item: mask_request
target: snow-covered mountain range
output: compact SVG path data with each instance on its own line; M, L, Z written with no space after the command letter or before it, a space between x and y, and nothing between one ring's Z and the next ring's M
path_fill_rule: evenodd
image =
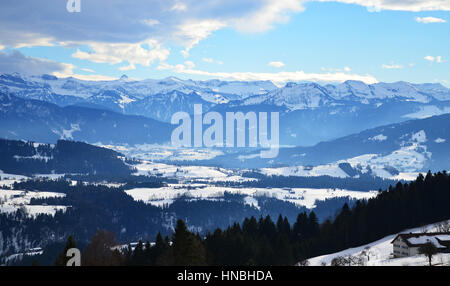
M263 168L262 173L268 175L297 176L315 176L326 175L336 177L357 177L364 174L368 174L380 177L402 179L410 173L414 178L419 173L430 169L436 171L448 169L450 160L450 114L446 114L423 119L417 119L379 127L367 130L333 140L322 142L310 147L294 147L280 148L278 156L274 159L263 159L258 156L259 149L245 153L229 154L220 155L204 162L214 165L237 168L243 164L248 168Z
M0 75L0 93L22 100L38 100L64 108L85 108L111 111L124 117L137 115L168 123L175 112L184 111L193 114L193 104L203 104L203 112L216 111L223 114L229 111L257 112L266 111L280 111L280 144L286 146L311 146L323 141L331 140L380 126L397 123L416 118L425 118L450 112L450 89L436 83L422 84L415 84L404 82L367 84L357 81L348 81L338 84L296 83L291 82L280 88L269 81L230 81L212 80L204 81L184 80L173 77L159 80L152 79L133 80L123 75L119 80L105 81L85 81L73 78L59 78L50 75L28 76L15 73ZM55 128L62 134L63 130L71 130L72 126L78 126L91 121L81 117L74 117L67 121L64 128ZM167 134L169 130L150 131L157 137L170 138ZM6 121L10 119L11 113L2 115ZM37 110L28 110L31 118ZM10 135L0 134L7 138L18 138ZM37 138L28 137L23 139L37 140ZM43 119L43 114L36 114L39 118ZM114 120L110 125L118 125ZM113 139L106 142L115 143Z

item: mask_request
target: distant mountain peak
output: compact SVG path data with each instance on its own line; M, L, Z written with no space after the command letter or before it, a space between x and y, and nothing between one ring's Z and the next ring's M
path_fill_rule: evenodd
M184 81L174 76L171 76L164 79L167 81L173 81L178 82L182 82Z

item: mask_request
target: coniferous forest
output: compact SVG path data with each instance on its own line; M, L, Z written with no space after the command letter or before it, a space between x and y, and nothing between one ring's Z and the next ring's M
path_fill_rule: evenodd
M234 223L223 229L217 229L204 235L189 231L184 221L178 220L173 234L164 237L160 233L154 238L149 236L148 241L139 241L134 247L127 245L118 246L114 233L107 230L98 231L83 250L82 255L84 265L291 265L304 261L308 258L334 252L372 242L385 236L409 228L441 221L450 218L450 175L444 171L432 175L429 171L426 176L420 175L413 183L400 183L382 192L376 197L367 201L358 201L351 207L346 203L334 217L320 223L315 213L300 212L295 221L290 221L285 217L273 218L269 216L257 218L253 216L247 218L241 223ZM73 244L75 239L70 236L68 243ZM58 265L62 260L55 260Z

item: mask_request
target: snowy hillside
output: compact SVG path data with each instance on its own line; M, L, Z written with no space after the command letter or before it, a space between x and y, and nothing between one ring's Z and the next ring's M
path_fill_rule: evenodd
M28 76L15 73L13 74L5 74L0 76L0 90L19 94L31 98L45 100L44 95L58 94L58 95L78 97L83 99L87 99L106 90L114 91L131 98L140 99L157 94L169 93L175 91L186 93L198 92L207 101L216 102L216 95L228 99L235 99L244 98L256 94L266 93L277 88L271 81L253 81L249 82L212 80L206 81L183 80L175 77L170 77L163 79L154 79L136 80L130 79L124 75L119 80L103 81L86 81L73 78L58 78L54 76L47 75L37 76Z
M269 81L224 81L216 80L204 81L184 80L173 77L159 80L152 79L135 80L124 77L118 80L106 81L85 81L72 78L57 78L49 75L35 76L28 76L17 74L0 74L0 117L7 122L0 130L0 137L32 140L49 141L59 138L82 140L92 143L101 142L105 144L114 143L160 143L168 140L167 128L160 128L162 122L168 123L175 112L182 111L193 114L193 104L202 104L203 112L216 111L224 115L229 111L280 112L280 144L287 146L308 146L387 124L399 123L412 118L425 118L450 112L450 90L439 84L413 84L404 82L367 84L355 80L333 85L322 85L315 83L288 83L282 87L277 87ZM142 116L159 121L142 124L133 117L126 117L125 115ZM118 134L127 133L129 129L137 129L127 136L114 136ZM85 110L85 108L101 110L100 114L93 110ZM128 142L123 141L123 137L129 137ZM106 127L109 132L102 132Z
M315 83L295 83L291 82L282 87L278 87L269 81L232 81L210 80L204 81L184 80L172 77L159 80L155 79L136 80L130 79L124 75L119 80L103 81L85 81L73 78L58 78L50 75L34 76L27 76L15 73L0 75L0 91L22 97L41 100L64 106L72 104L90 104L96 106L103 106L110 109L131 114L142 114L142 111L135 113L136 107L127 111L126 107L147 98L164 95L168 98L174 92L198 95L202 100L211 104L221 104L233 101L241 105L269 104L285 107L292 111L326 106L330 107L352 103L373 104L378 106L389 100L406 101L432 105L434 101L450 101L450 90L439 84L414 84L405 82L379 83L368 85L359 81L349 81L339 84L320 85ZM175 101L172 109L179 108Z
M58 211L65 211L67 208L67 206L50 205L31 205L30 203L31 199L56 198L65 196L65 194L52 192L34 192L18 190L10 190L0 189L0 213L13 213L20 209L22 209L27 215L31 216L35 216L39 214L45 214L54 215Z
M364 262L364 265L371 266L423 266L428 265L428 259L423 255L401 258L393 258L392 254L393 252L393 247L391 242L398 234L392 234L374 242L368 244L338 252L308 259L309 265L314 266L330 265L333 259L339 257L349 257L349 256L357 258L361 257ZM433 265L450 266L450 253L445 254L438 254L433 259ZM432 224L412 229L408 229L401 232L402 233L420 233L425 231L429 232L433 232L437 231L436 224ZM446 222L450 223L450 220Z
M445 101L450 100L450 90L439 84L413 84L405 82L383 83L379 83L368 85L359 81L347 81L340 84L322 86L315 83L288 83L283 87L272 91L268 93L247 98L244 102L245 105L264 104L274 104L280 106L285 106L292 110L315 108L326 105L331 106L339 105L345 102L358 102L364 104L371 104L380 105L386 100L412 101L425 104L434 101L432 100Z

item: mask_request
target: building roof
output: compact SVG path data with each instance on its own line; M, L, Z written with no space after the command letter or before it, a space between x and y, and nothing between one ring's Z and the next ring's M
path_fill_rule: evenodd
M450 248L450 232L436 232L434 233L413 233L399 234L395 237L391 243L394 243L399 237L410 247L418 247L427 243L427 242L431 242L438 248Z

